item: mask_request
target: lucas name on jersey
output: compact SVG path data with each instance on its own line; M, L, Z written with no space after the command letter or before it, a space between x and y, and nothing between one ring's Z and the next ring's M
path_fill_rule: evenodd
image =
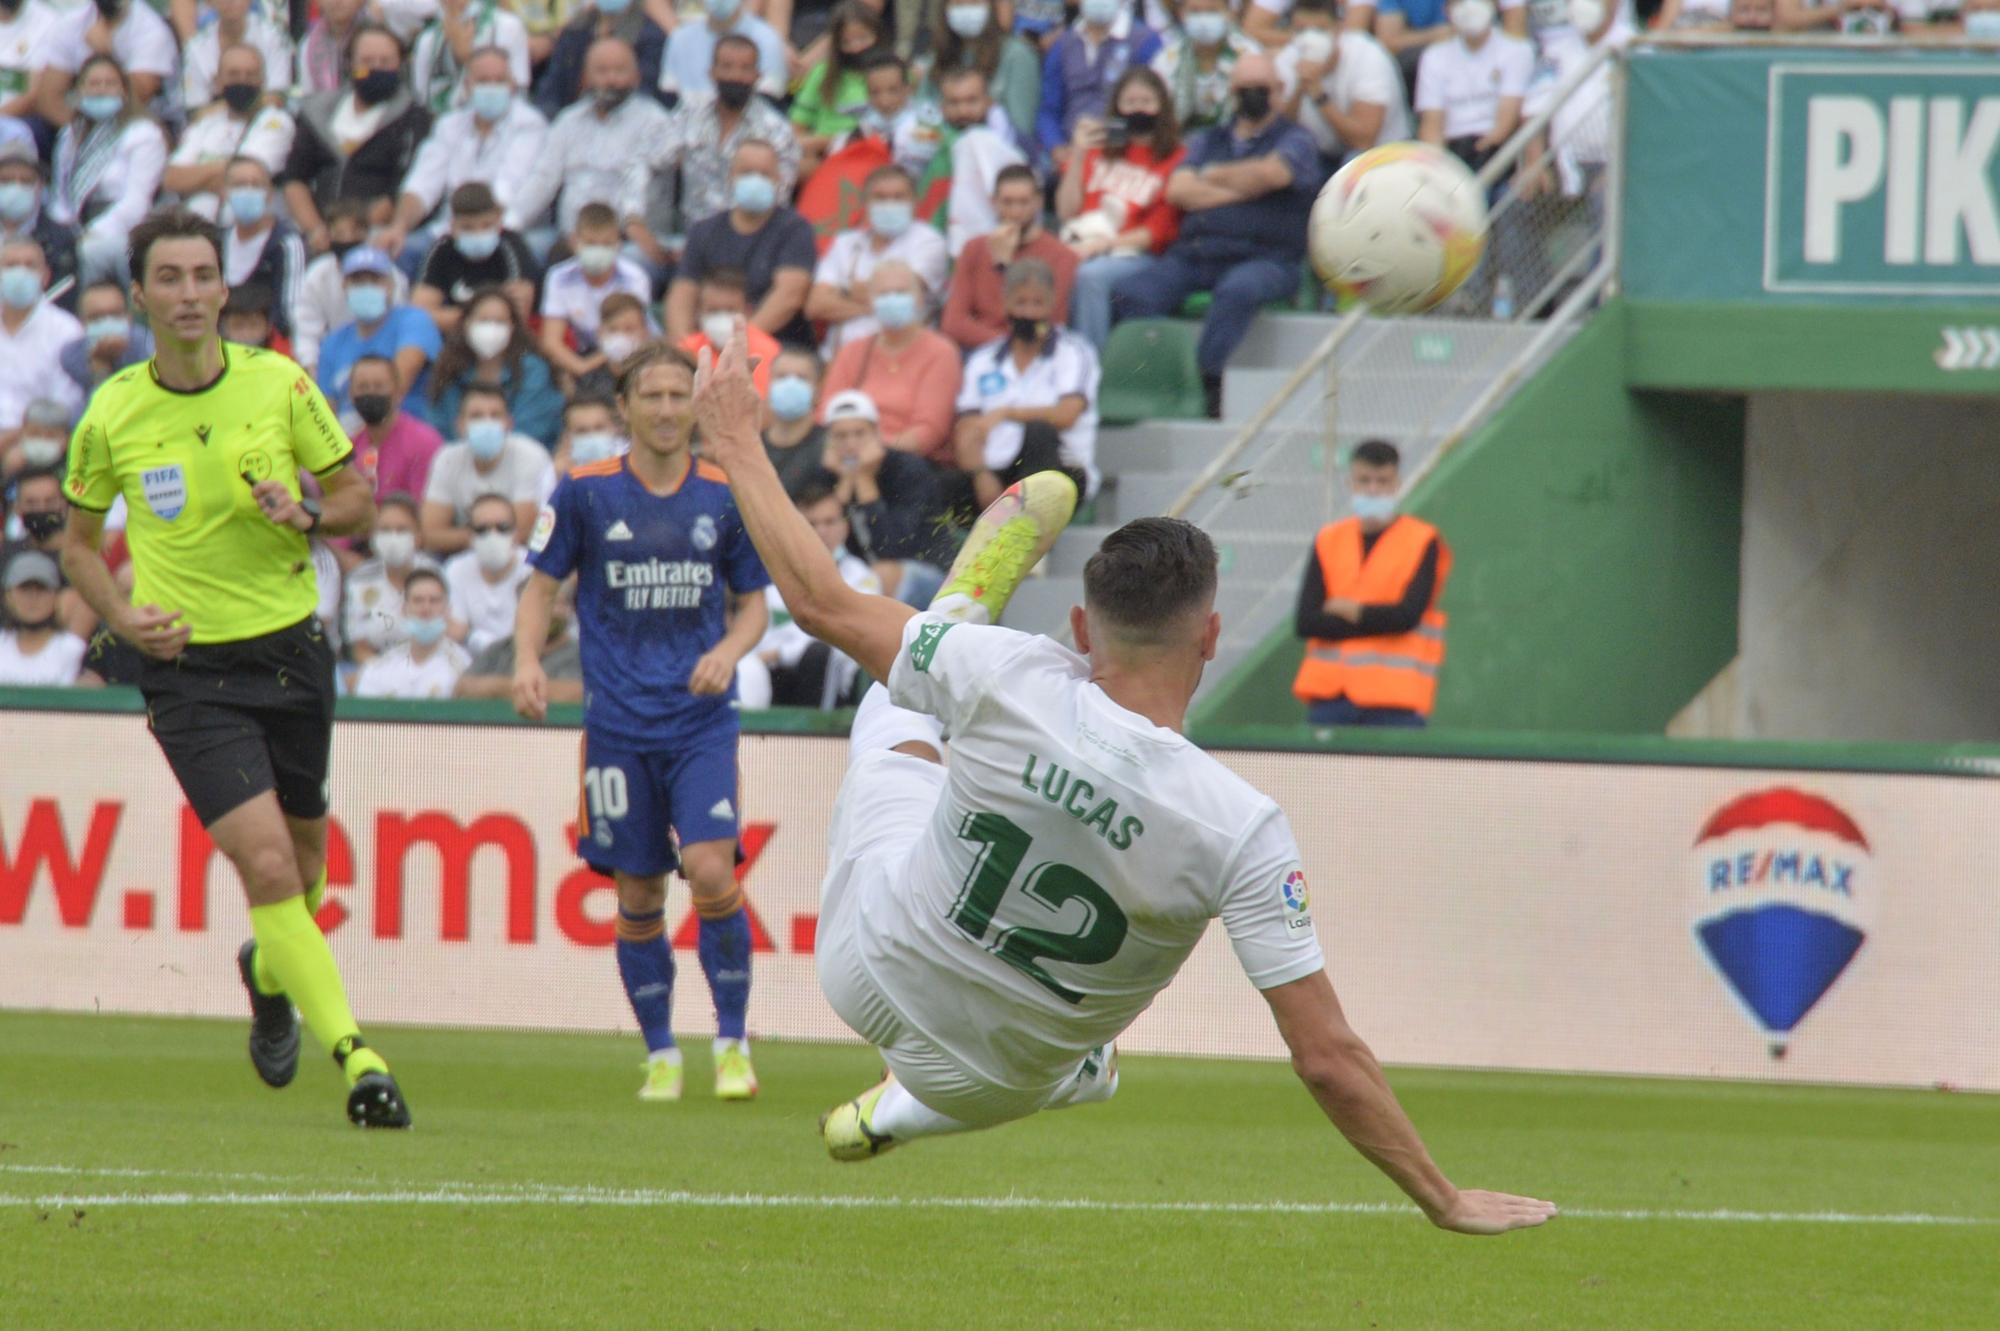
M623 593L623 609L630 611L698 608L707 589L716 583L716 571L713 562L692 560L664 560L653 558L642 561L606 560L604 566L605 587Z
M1144 822L1136 816L1119 817L1119 807L1116 798L1100 794L1089 781L1031 752L1026 758L1021 780L1023 787L1096 832L1115 850L1126 850L1145 832Z

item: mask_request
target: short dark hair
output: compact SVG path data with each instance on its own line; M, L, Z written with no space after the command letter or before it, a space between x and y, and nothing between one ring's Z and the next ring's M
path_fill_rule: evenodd
M1013 181L1023 181L1038 191L1042 190L1040 183L1032 169L1023 163L1016 162L1003 167L995 176L993 187L993 193L997 194L1000 187Z
M483 214L498 211L500 206L489 186L485 182L471 181L457 187L450 195L449 206L453 216L469 214Z
M823 469L810 474L794 488L791 496L796 508L803 511L838 494L836 477Z
M497 503L506 507L509 513L510 521L513 516L513 501L506 496L494 491L485 491L476 496L467 507L466 511L469 517L481 504Z
M223 239L219 226L187 208L171 206L156 210L134 227L128 238L128 258L133 281L143 287L149 254L155 243L163 240L190 239L208 241L215 255L217 267L223 264Z
M591 229L616 228L618 224L618 214L608 205L598 200L585 204L579 209L575 222L575 230Z
M19 487L33 480L47 479L57 486L60 492L64 479L64 473L59 465L26 467L15 476L13 484L18 498Z
M327 206L322 215L323 221L330 230L337 223L349 222L366 227L374 200L359 198L345 198L335 200Z
M981 85L982 91L990 93L992 80L987 72L976 64L954 66L945 70L936 76L939 86L964 80L970 78L977 78Z
M620 400L628 396L641 373L652 366L662 364L682 368L692 376L696 373L697 365L693 357L682 348L664 342L654 341L642 346L631 354L619 367L616 376L616 392Z
M225 317L233 315L256 315L268 318L272 316L274 301L270 287L260 283L246 283L230 289L221 313Z
M506 393L499 385L491 383L474 382L467 385L461 396L460 408L461 412L476 398L490 398L498 401L511 412Z
M647 314L645 302L629 291L616 291L604 297L599 306L600 327L604 323L625 313L635 311L643 317Z
M571 397L564 405L562 415L566 422L571 413L580 408L601 408L616 417L618 413L617 403L609 397L599 392L584 392Z
M1330 18L1339 18L1339 0L1295 0L1292 13L1309 12L1324 15Z
M880 69L895 68L907 84L909 77L909 64L891 49L878 48L863 57L860 67L864 77Z
M1400 468L1400 453L1395 445L1385 440L1371 439L1357 444L1352 450L1349 460L1351 464L1357 463L1370 466Z
M407 600L410 590L420 581L428 581L436 584L441 592L448 596L448 589L441 575L433 569L422 567L415 567L405 576L403 595Z
M747 295L748 281L745 271L737 266L717 266L702 275L699 286L724 291L733 291Z
M1159 642L1173 623L1210 604L1217 588L1217 552L1208 535L1192 523L1177 518L1149 517L1132 520L1107 536L1086 563L1083 573L1086 607L1124 636L1137 642Z
M761 59L761 52L754 40L739 33L732 32L724 35L715 42L711 57L711 67L726 47L737 46L747 49L753 59Z
M349 368L349 381L351 382L354 371L367 364L378 364L389 372L393 380L400 386L400 375L393 360L388 356L372 352L368 352L357 356Z
M862 182L862 192L864 196L879 182L890 179L899 179L914 191L915 184L914 178L909 172L899 165L891 163L880 166L869 172Z
M383 509L394 507L405 511L415 523L419 518L420 512L417 500L408 492L399 490L382 495L377 500L377 508L378 516Z

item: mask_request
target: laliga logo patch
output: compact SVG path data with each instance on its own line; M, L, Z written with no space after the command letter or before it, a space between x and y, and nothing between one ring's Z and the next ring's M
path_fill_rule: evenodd
M1846 969L1864 941L1873 914L1872 852L1862 831L1845 812L1824 798L1791 788L1779 787L1742 796L1712 814L1693 845L1696 899L1693 930L1697 944L1754 1024L1766 1035L1772 1058L1782 1057L1796 1027Z
M1286 926L1289 932L1312 927L1306 878L1301 869L1293 869L1284 880L1281 890L1286 910Z
M695 520L690 533L690 540L696 549L705 552L714 548L718 540L717 528L712 516L703 514Z

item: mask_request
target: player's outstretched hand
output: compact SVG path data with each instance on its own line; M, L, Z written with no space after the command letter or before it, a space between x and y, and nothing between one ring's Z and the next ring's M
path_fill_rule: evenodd
M1552 1202L1517 1195L1481 1190L1460 1190L1449 1208L1432 1218L1434 1224L1449 1231L1472 1235L1494 1235L1521 1228L1541 1226L1558 1214L1558 1207Z
M728 471L733 470L735 463L763 450L758 428L762 404L752 377L746 336L741 321L718 357L706 346L699 354L693 407L703 446L703 453Z
M547 718L547 675L539 661L530 659L517 666L512 682L512 699L515 711L525 719L541 721Z
M688 688L691 694L698 696L712 696L725 693L734 677L735 671L734 662L717 650L711 650L699 658L690 672Z
M146 655L162 661L171 660L181 652L190 639L191 629L179 620L181 612L164 610L152 603L142 606L130 606L112 625L114 631L131 642Z

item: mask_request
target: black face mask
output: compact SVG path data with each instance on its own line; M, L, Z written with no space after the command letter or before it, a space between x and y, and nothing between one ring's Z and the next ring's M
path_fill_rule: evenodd
M379 425L390 415L392 403L389 395L381 394L354 395L351 400L356 411L365 423L371 426Z
M336 260L343 260L348 253L359 245L360 241L330 241L329 246L330 252L335 256Z
M753 84L747 81L735 80L718 80L715 84L718 101L724 106L734 111L740 111L748 104L753 90Z
M1009 321L1011 339L1018 342L1040 344L1045 335L1047 325L1044 320L1019 316L1012 316Z
M37 543L44 544L58 535L66 524L66 514L60 510L19 514L23 525L29 537Z
M246 112L255 105L263 90L255 84L227 84L220 91L220 97L231 110L239 115Z
M124 0L96 0L96 7L100 14L107 20L115 21L123 11Z
M15 621L16 629L25 632L35 632L51 630L57 626L58 620L56 614L52 613L40 621L29 621L19 620Z
M1159 123L1159 115L1151 112L1127 113L1124 118L1126 125L1128 136L1133 139L1147 138L1153 134Z
M607 114L616 110L629 98L633 90L626 88L598 88L593 94L597 108Z
M1252 122L1261 121L1269 115L1271 110L1271 91L1265 87L1249 87L1238 90L1236 95L1239 117Z
M358 101L367 106L377 105L395 95L401 84L400 70L374 70L354 82L354 90Z

